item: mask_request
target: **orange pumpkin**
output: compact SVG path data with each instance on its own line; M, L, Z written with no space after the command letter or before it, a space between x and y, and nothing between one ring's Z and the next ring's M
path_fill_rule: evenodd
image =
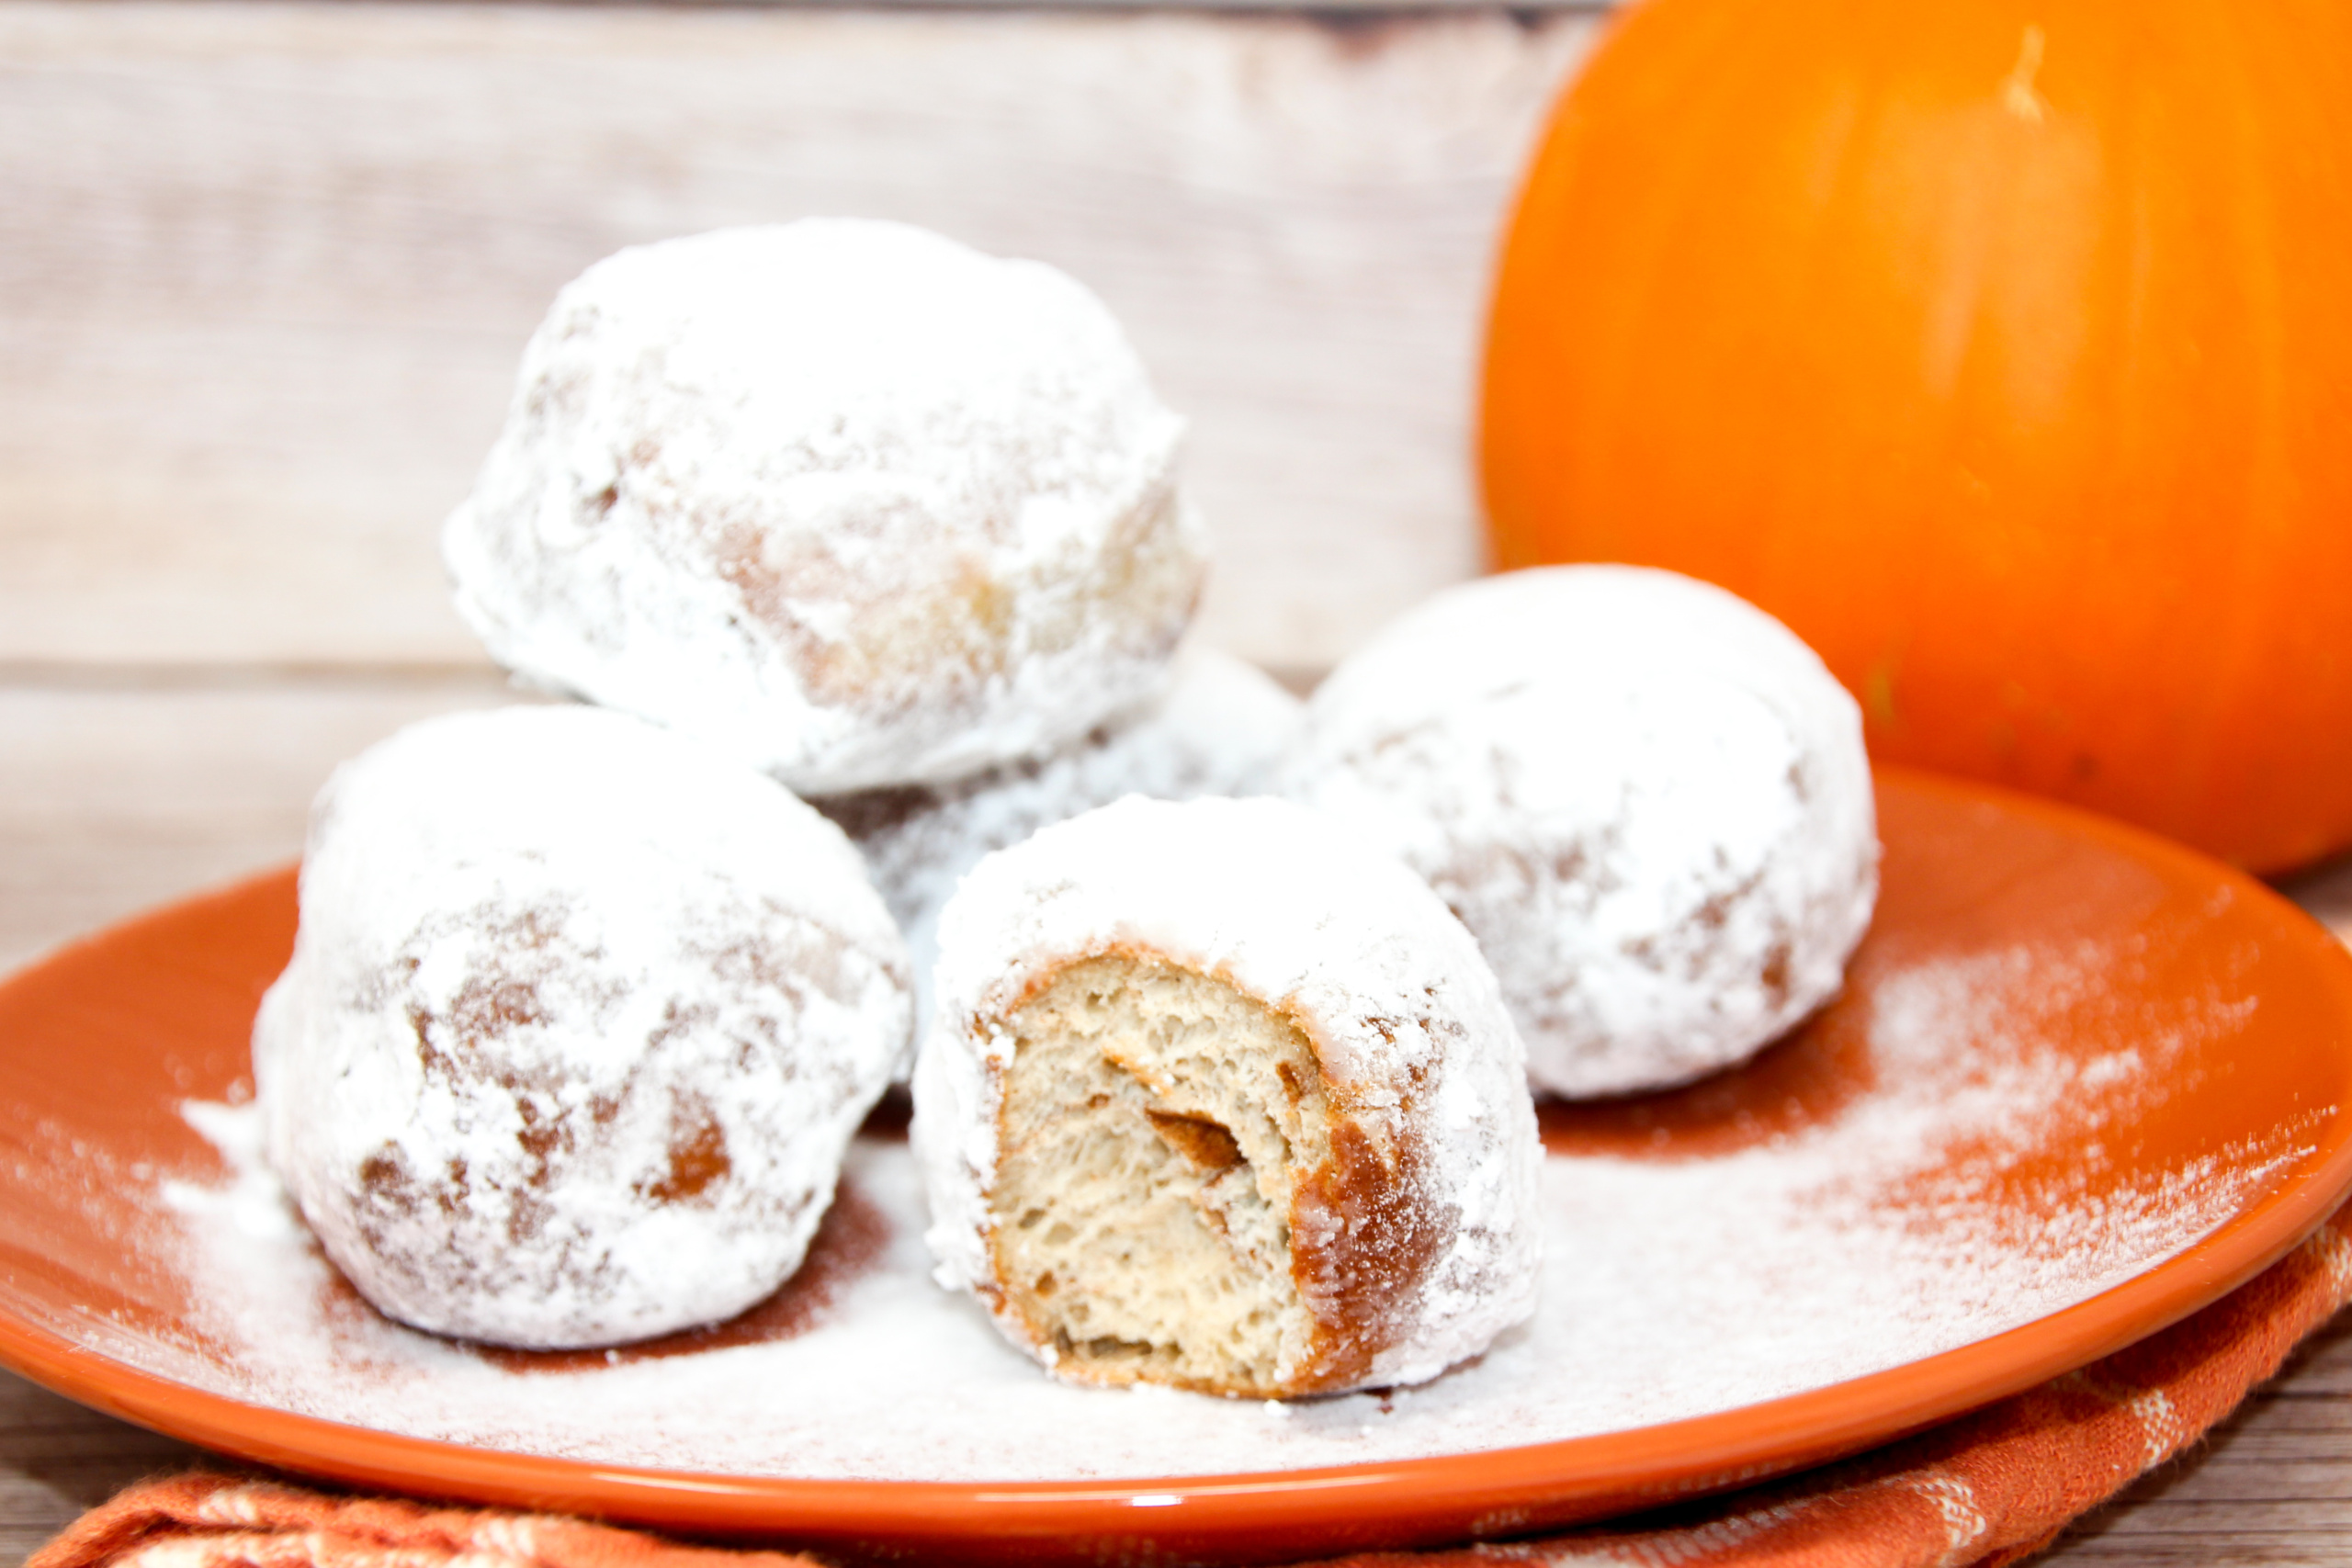
M1873 753L2024 787L2129 818L2259 871L2280 871L2352 844L2352 6L2332 0L1646 0L1625 17L1557 107L1508 238L1487 340L1480 458L1498 565L1600 558L1664 565L1719 582L1772 611L1815 647L1862 703Z

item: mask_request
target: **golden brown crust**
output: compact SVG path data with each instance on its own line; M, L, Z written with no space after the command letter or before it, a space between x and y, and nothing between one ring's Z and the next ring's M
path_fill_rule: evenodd
M1316 1352L1300 1392L1354 1385L1361 1381L1377 1352L1399 1337L1401 1311L1414 1299L1442 1252L1453 1224L1451 1214L1435 1219L1421 1177L1424 1163L1416 1141L1408 1136L1390 1149L1383 1150L1357 1121L1334 1121L1330 1157L1297 1183L1292 1235L1329 1235L1338 1238L1332 1245L1295 1245L1292 1273L1317 1325Z

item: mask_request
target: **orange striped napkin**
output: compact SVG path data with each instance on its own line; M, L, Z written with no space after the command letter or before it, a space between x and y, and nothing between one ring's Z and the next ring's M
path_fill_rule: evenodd
M2064 1526L2199 1438L2280 1366L2290 1351L2352 1299L2352 1204L2258 1279L2190 1318L2086 1369L1879 1450L1763 1486L1632 1519L1521 1542L1347 1558L1350 1568L1489 1568L1514 1562L1798 1568L1955 1568L2011 1563L2047 1546ZM678 1544L643 1534L552 1516L435 1508L397 1499L339 1497L249 1478L205 1474L142 1483L92 1512L29 1560L27 1568L820 1568L811 1558Z

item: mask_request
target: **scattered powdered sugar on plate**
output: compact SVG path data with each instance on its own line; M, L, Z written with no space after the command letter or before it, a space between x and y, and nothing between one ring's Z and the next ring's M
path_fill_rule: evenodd
M344 1422L495 1449L721 1473L910 1480L1050 1480L1276 1470L1452 1453L1590 1435L1721 1411L1894 1368L2030 1323L2141 1274L2226 1223L2307 1151L2297 1126L2155 1172L2111 1159L2142 1115L2196 1087L2185 1046L2233 1033L2254 999L2218 995L2159 1005L2114 982L2137 961L2124 942L1879 961L1858 1026L1868 1054L1866 1088L1815 1122L1719 1153L1551 1156L1543 1174L1546 1269L1538 1315L1476 1361L1420 1387L1284 1404L1232 1402L1164 1390L1097 1391L1056 1384L997 1336L977 1305L932 1284L916 1173L904 1144L864 1136L853 1147L833 1219L800 1278L766 1308L766 1328L708 1331L704 1340L540 1360L438 1340L380 1319L332 1274L262 1166L251 1108L189 1102L187 1119L223 1151L233 1175L218 1185L169 1181L160 1190L198 1307L181 1345L151 1339L128 1354L151 1371L224 1395Z

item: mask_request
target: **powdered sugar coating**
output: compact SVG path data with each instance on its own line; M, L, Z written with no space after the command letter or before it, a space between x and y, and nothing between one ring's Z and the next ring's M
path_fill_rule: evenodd
M1305 705L1251 664L1211 649L1193 647L1179 652L1166 687L1149 702L1097 729L1073 747L944 786L915 787L818 799L814 804L842 827L864 853L878 887L907 939L915 981L917 1020L927 1025L940 911L962 877L989 852L1019 842L1040 829L1133 794L1168 800L1262 793L1272 788L1301 734Z
M1131 797L1055 826L986 859L965 880L941 918L936 1013L917 1061L912 1142L929 1201L937 1279L949 1289L978 1290L990 1279L989 1193L998 1167L999 1108L1014 1041L996 1023L1039 982L1075 960L1114 951L1143 952L1224 981L1289 1017L1307 1035L1331 1095L1396 1160L1415 1220L1442 1235L1429 1267L1390 1301L1354 1388L1419 1383L1475 1355L1533 1312L1541 1248L1535 1219L1542 1153L1523 1078L1523 1050L1476 945L1415 875L1338 827L1278 799L1153 801ZM999 1327L1028 1350L1018 1321L1000 1314Z
M329 1256L389 1315L436 1332L537 1348L616 1343L729 1316L770 1292L795 1269L830 1199L845 1146L904 1049L910 1021L903 944L840 831L770 780L690 739L612 712L563 705L454 716L413 726L338 769L314 807L294 956L256 1018L253 1058L272 1159Z
M1562 1095L1604 1094L1677 1084L1742 1059L1835 994L1875 903L1877 848L1870 773L1856 705L1814 654L1779 623L1730 593L1669 572L1585 565L1520 571L1455 588L1418 607L1343 663L1311 699L1308 735L1285 792L1366 834L1422 873L1480 941L1527 1043L1532 1081Z
M527 348L508 423L443 536L459 609L501 662L535 680L696 733L809 794L942 781L1061 745L1148 694L1192 612L1204 564L1204 533L1178 496L1173 468L1182 424L1157 399L1116 322L1090 291L1042 263L993 259L922 230L879 221L811 220L709 233L618 252L565 288Z

